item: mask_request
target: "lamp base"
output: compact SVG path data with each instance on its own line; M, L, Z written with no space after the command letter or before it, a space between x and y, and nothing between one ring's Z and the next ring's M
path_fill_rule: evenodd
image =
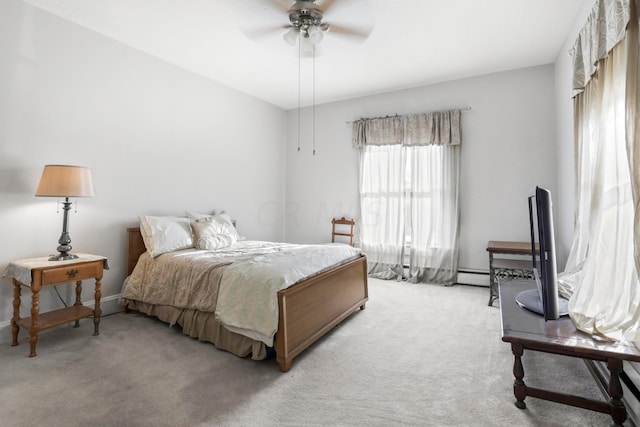
M68 232L68 214L71 208L71 203L68 197L66 197L63 203L63 227L61 235L58 241L59 245L56 249L60 253L57 255L51 255L48 261L60 261L64 260L77 259L79 256L68 253L72 248L71 243L71 239Z
M76 259L78 258L78 256L74 254L65 253L61 253L57 255L51 255L48 260L51 261L58 261Z

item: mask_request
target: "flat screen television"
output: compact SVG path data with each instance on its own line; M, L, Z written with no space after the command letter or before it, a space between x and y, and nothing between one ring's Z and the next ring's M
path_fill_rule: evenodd
M568 314L568 301L558 295L556 253L553 220L552 200L550 190L536 186L535 193L528 198L533 269L533 273L536 284L536 288L518 293L515 301L523 308L543 316L545 320L555 320Z

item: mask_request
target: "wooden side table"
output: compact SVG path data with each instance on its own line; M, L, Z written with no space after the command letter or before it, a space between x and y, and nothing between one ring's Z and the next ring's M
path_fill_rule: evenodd
M499 298L497 280L498 277L505 279L517 278L524 279L533 279L532 250L530 242L494 241L489 241L486 249L489 253L490 289L489 301L488 305L492 306L494 301ZM494 254L519 255L529 257L526 259L494 258Z
M94 335L99 335L101 284L104 269L109 269L106 257L86 254L77 254L79 258L65 261L49 261L47 257L18 260L11 262L3 274L4 278L11 278L14 288L12 327L12 346L18 345L18 334L20 327L29 330L30 353L28 357L36 357L37 336L40 331L75 321L75 327L79 327L79 320L93 316L94 320ZM40 314L39 302L40 292L44 286L69 283L75 282L76 302L71 306ZM82 281L88 279L95 279L95 305L94 309L84 306L81 301ZM32 293L31 302L31 317L20 318L21 292L21 286L29 287Z

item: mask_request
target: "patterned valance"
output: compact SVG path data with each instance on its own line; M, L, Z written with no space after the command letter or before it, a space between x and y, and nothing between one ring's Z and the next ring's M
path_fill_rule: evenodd
M461 143L461 134L460 125L461 109L445 111L379 118L364 118L353 122L353 145L359 149L368 145L394 145L401 144L406 146L429 145L457 145Z
M572 50L573 60L573 83L574 95L583 91L585 87L597 69L598 60L605 58L611 50L625 35L630 16L630 9L629 0L597 0L595 5L584 27L580 32Z
M363 119L358 120L353 123L353 142L356 147L363 147L367 145L389 145L402 144L404 132L402 122L402 118L399 116L390 117Z

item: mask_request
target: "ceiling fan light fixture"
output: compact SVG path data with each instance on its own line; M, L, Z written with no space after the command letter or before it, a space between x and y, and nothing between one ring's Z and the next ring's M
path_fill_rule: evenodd
M297 40L299 35L298 31L296 28L292 28L284 34L283 37L286 43L292 46L295 46Z
M323 33L321 29L317 26L311 26L307 31L307 33L312 44L317 44L323 40Z

